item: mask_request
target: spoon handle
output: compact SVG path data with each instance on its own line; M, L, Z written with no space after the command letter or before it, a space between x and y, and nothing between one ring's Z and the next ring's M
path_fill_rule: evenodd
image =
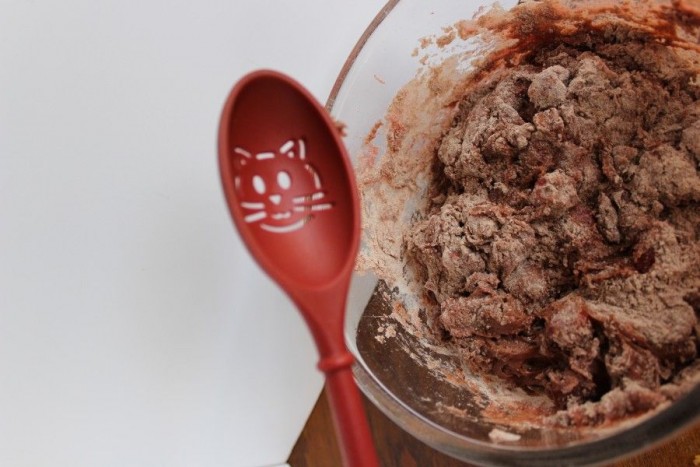
M326 371L326 388L342 455L344 467L374 467L379 466L373 440L370 432L361 398L352 375L351 362L341 367L332 369Z

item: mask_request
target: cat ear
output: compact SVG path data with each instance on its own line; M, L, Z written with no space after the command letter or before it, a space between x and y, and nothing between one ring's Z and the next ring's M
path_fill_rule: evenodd
M239 147L235 147L233 151L234 152L233 156L233 160L234 166L237 170L239 170L248 163L252 156L249 152Z
M289 140L282 145L279 150L279 153L288 157L293 158L297 157L301 160L305 160L306 156L306 152L304 140L300 138L296 140Z

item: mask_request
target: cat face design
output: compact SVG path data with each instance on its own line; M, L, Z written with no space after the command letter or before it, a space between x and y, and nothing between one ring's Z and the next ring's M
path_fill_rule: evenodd
M240 147L234 147L234 160L237 171L234 180L235 186L246 223L256 223L264 230L276 233L292 232L301 228L318 212L330 209L333 205L325 200L326 194L323 189L321 179L316 170L306 161L306 146L303 139L288 140L276 151L262 152L254 154Z

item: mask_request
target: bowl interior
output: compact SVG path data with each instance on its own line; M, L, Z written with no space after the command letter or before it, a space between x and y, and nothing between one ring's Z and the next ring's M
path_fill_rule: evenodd
M697 419L699 388L667 409L628 424L607 430L573 430L545 428L528 423L527 411L547 402L514 390L511 395L520 401L521 412L483 415L481 379L468 385L432 370L437 366L460 369L459 360L430 346L396 322L390 290L371 273L353 276L347 310L345 331L347 344L357 358L356 377L362 390L386 414L410 433L434 447L463 460L480 463L509 463L547 465L560 465L564 463L589 463L620 456L662 439L676 429ZM460 19L470 19L483 4L458 0L439 0L428 2L417 0L390 1L362 37L340 76L329 101L333 116L348 126L345 142L352 157L360 155L375 124L383 119L396 93L425 67L420 58L428 53L434 63L458 52L453 47L418 49L420 37L440 35L445 27ZM372 140L380 155L384 152L386 137L381 126ZM517 1L500 2L505 9L513 6ZM469 47L469 43L461 42L454 47Z

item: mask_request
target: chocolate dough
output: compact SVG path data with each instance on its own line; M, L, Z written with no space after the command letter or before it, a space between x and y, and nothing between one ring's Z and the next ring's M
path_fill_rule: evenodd
M700 178L696 169L700 160L700 94L695 71L672 50L661 44L621 37L592 38L588 35L540 50L520 65L493 73L464 98L450 130L444 135L437 156L431 189L432 205L404 236L408 262L423 285L428 302L428 321L441 340L458 350L472 370L496 375L531 392L549 394L562 410L558 422L577 425L597 424L650 410L672 397L674 389L691 371L697 371L700 293Z

